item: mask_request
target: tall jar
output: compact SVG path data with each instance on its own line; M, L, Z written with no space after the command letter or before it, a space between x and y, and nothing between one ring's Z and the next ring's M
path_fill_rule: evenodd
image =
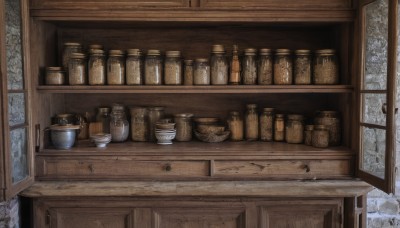
M104 85L106 80L106 63L105 58L104 51L100 49L94 49L90 51L90 55L88 65L89 70L88 71L88 77L89 85Z
M47 67L46 70L45 84L48 85L64 85L65 83L65 71L60 67Z
M208 59L202 58L197 58L199 59L195 59L194 68L194 73L193 78L194 76L194 82L193 80L194 85L210 85L210 65Z
M246 140L251 141L258 140L259 136L259 125L258 127L259 121L259 117L257 111L257 105L255 104L249 104L248 103L247 108L245 115L245 134Z
M291 51L288 49L277 49L275 54L274 67L274 84L279 85L287 85L292 84L293 80L293 67L291 55Z
M192 85L194 84L193 79L194 81L194 75L193 77L194 71L193 63L194 61L190 59L186 59L188 60L184 60L184 85Z
M69 59L68 69L69 80L69 84L72 85L83 85L87 84L86 65L87 65L86 61L86 57L85 54L81 53L72 53Z
M164 107L149 107L148 110L148 140L151 141L156 141L155 132L156 124L159 120L164 118Z
M160 50L148 50L145 61L145 66L144 81L146 85L162 85L162 80L163 68L161 54Z
M83 49L81 43L67 42L63 44L62 63L63 69L67 71L68 71L69 64L69 60L72 53L83 53Z
M339 146L341 143L341 122L340 117L338 112L334 111L322 111L318 112L316 117L314 121L316 125L326 125L329 131L329 145L332 146Z
M287 116L287 121L285 125L285 138L287 143L291 143L296 144L303 143L304 137L304 118L302 115L292 114Z
M253 85L257 84L257 61L256 57L257 49L252 48L248 48L244 50L244 55L242 60L242 64L243 84L246 85Z
M285 140L285 124L284 115L282 114L277 114L275 115L274 128L274 141L281 142Z
M304 144L310 146L312 145L312 134L314 127L314 125L307 125L305 126L304 139Z
M147 112L147 108L143 107L132 107L130 108L131 122L131 137L132 141L135 141L144 142L148 140L148 127Z
M166 51L166 56L164 64L164 83L167 85L181 85L183 80L182 79L182 62L181 55L180 51Z
M314 64L313 63L314 80L314 84L323 85L329 85L338 84L339 82L339 72L336 51L332 49L325 49L321 50L317 50L315 53Z
M125 83L125 67L124 52L121 50L109 50L109 56L107 62L107 81L108 85L124 85Z
M224 85L228 84L228 62L225 54L225 50L223 46L224 45L213 45L211 59L211 84L214 85Z
M258 76L258 84L263 85L271 85L273 82L273 61L271 49L270 49L262 48L264 49L260 49L259 53L258 68L258 72L257 70Z
M128 49L127 51L126 66L126 84L129 85L142 85L143 83L143 65L142 54L140 50L138 49Z
M112 142L123 142L127 140L129 133L129 123L126 117L124 106L118 104L114 104L112 107L111 117L110 126L110 131L112 139L111 138Z
M273 137L274 121L274 108L264 108L262 113L260 116L260 125L259 123L260 129L260 140L263 141L273 141Z
M110 108L108 107L100 107L97 109L96 122L100 122L102 123L103 133L110 133L110 123L111 119L110 114Z
M294 84L301 85L307 85L311 84L311 51L309 50L297 50L295 51L294 70Z
M229 84L234 85L239 85L241 82L241 69L239 57L238 52L238 47L237 45L233 45L232 57L230 67Z
M175 140L178 141L184 142L185 141L190 141L192 138L192 134L193 124L192 122L193 114L189 113L182 113L180 114L175 114L174 116L174 120L176 124L176 135Z
M244 133L243 120L239 112L235 111L231 111L228 118L228 127L231 132L230 136L230 140L233 141L242 141L244 137L243 138Z
M325 148L329 146L329 131L326 125L314 125L314 129L312 133L312 146L320 148Z

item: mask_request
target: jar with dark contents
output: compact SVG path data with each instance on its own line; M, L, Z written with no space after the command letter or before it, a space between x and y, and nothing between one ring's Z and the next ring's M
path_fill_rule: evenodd
M143 65L142 52L138 49L128 49L127 51L126 66L126 84L129 85L142 85L143 83Z
M130 108L131 122L131 137L132 141L144 142L148 140L148 127L147 112L147 108L143 107L132 107Z
M107 62L107 84L110 85L124 85L125 83L125 65L124 52L121 50L109 50L109 56Z
M314 122L317 125L325 125L327 128L329 132L329 145L332 146L339 146L341 143L341 122L339 112L335 111L322 111L318 112Z
M194 71L193 80L194 85L210 85L210 67L208 59L202 58L197 58L199 59L195 59L194 67Z
M260 140L263 141L273 141L273 137L274 121L274 108L264 108L262 113L260 116L260 125L259 123L260 129Z
M146 85L162 85L162 81L163 69L161 54L160 50L148 50L145 61L145 66L144 81Z
M184 60L184 75L183 82L184 80L184 85L193 85L194 83L194 68L193 63L194 61L190 59L186 59L188 60Z
M241 69L239 57L238 52L238 47L237 45L233 45L232 58L231 57L230 71L229 80L229 84L234 85L239 85L241 82Z
M111 120L110 113L110 108L108 107L100 107L97 109L96 122L100 122L102 123L103 133L110 133L110 124Z
M81 53L72 53L69 59L68 69L69 80L69 84L72 85L85 85L87 84L86 65L87 65L86 58L85 54Z
M192 138L193 124L192 122L193 114L189 113L183 113L179 114L175 114L174 116L174 120L176 124L176 135L175 140L178 141L184 142L185 141L190 141Z
M313 76L314 82L314 84L321 85L331 85L338 84L339 82L339 74L338 63L336 53L336 51L332 49L322 49L324 50L319 50L315 51L315 55L313 67L314 77Z
M88 77L89 85L104 85L106 81L106 63L105 58L104 51L99 49L93 49L92 51L91 49L88 65L89 70L88 71Z
M148 110L148 134L149 132L148 139L150 141L156 141L155 132L156 127L156 123L160 120L164 118L164 107L150 107L146 110Z
M293 80L293 65L291 55L291 51L288 49L277 49L275 54L274 67L274 84L279 85L288 85L292 84Z
M307 125L305 126L304 139L304 144L310 146L312 145L312 134L314 127L314 125Z
M297 144L302 143L303 143L304 137L304 116L295 114L290 114L292 115L287 115L287 121L285 125L285 139L287 143Z
M257 105L255 104L249 104L246 106L247 108L245 115L245 136L246 140L251 141L253 141L258 140L259 136L259 125L258 127L259 122L259 118L257 110Z
M183 80L182 79L182 62L181 55L180 51L166 51L166 55L164 63L164 84L167 85L181 85Z
M223 45L213 45L211 59L211 84L214 85L227 85L228 83L228 71L229 65L225 54L225 50Z
M312 146L320 148L325 148L329 146L329 131L326 125L314 125L314 129L312 132Z
M271 49L262 48L264 49L260 49L259 53L258 68L257 75L258 73L258 84L261 85L271 85L273 82L273 61Z
M274 141L281 142L283 142L285 139L285 125L284 114L277 114L275 115L274 128Z
M244 85L253 85L257 84L257 59L256 52L257 54L257 49L252 48L248 48L244 50L244 55L242 61L242 72L243 78L242 80Z
M235 111L233 111L229 113L229 116L227 121L228 123L228 127L231 133L230 136L230 140L233 141L242 141L244 137L243 138L244 133L243 120L239 112Z
M47 67L46 69L45 84L48 85L64 85L65 83L65 71L60 67Z
M114 104L112 107L111 117L110 124L110 131L111 137L112 142L122 142L126 141L129 135L129 123L126 117L125 110L124 106L118 104Z
M72 53L83 53L83 49L81 44L79 43L71 42L67 42L63 44L62 63L62 65L64 70L68 71L69 64L69 60Z
M294 70L294 84L299 85L310 85L311 83L311 51L309 50L297 50L295 51Z

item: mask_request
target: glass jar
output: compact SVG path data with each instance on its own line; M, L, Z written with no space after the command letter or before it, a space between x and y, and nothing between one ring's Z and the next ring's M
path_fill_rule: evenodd
M142 52L138 49L128 49L127 51L126 66L126 84L129 85L142 85L143 83L143 67Z
M228 84L228 62L225 54L225 50L223 45L213 45L211 59L211 84L214 85L224 85Z
M63 44L62 62L62 66L64 70L68 71L69 64L69 60L72 53L83 53L82 45L79 43L67 42Z
M210 85L210 67L208 59L200 58L199 59L195 59L194 68L194 76L193 74L194 81L194 85Z
M60 67L47 67L46 70L45 84L48 85L64 85L65 83L65 71Z
M100 107L97 109L96 122L100 122L102 123L103 133L110 133L110 123L111 119L110 114L110 108L108 107Z
M193 77L194 72L193 63L195 61L187 59L189 60L184 60L184 85L193 85L194 75Z
M149 107L148 110L148 140L151 141L156 141L155 132L156 124L159 120L164 118L164 107Z
M329 131L326 125L314 125L314 129L312 132L312 146L320 148L325 148L329 146Z
M112 142L123 142L127 140L129 133L129 123L126 117L124 106L118 104L114 104L112 107L110 126L110 131L112 139L111 138Z
M285 140L285 124L284 115L282 114L277 114L275 115L274 128L274 141L276 141L281 142Z
M106 80L106 65L104 51L99 49L95 49L91 50L90 55L88 66L89 70L88 71L88 77L89 85L104 85Z
M259 134L259 126L258 128L259 120L257 110L257 105L255 104L249 104L246 106L247 108L245 115L245 134L246 140L252 141L254 140L258 140Z
M329 85L338 84L339 82L339 72L336 51L332 49L325 49L321 50L317 50L315 53L314 64L313 63L314 80L314 84L323 85Z
M265 108L264 107L263 112L260 116L260 125L259 123L260 129L260 140L263 141L273 141L273 132L274 126L273 128L274 122L274 108Z
M335 111L321 111L319 112L318 112L314 122L317 125L325 125L327 128L329 132L329 145L332 146L339 146L341 142L341 121L339 115L339 113Z
M83 85L87 84L86 67L86 58L85 54L81 53L72 53L70 56L68 65L69 83L71 85Z
M311 83L311 51L309 50L297 50L295 51L294 70L294 84L299 85L310 85Z
M262 48L264 49L260 49L259 53L258 68L258 72L257 70L258 76L258 84L263 85L271 85L273 81L273 61L271 49L270 49Z
M146 85L162 85L162 78L163 70L161 54L160 50L148 50L145 61L145 67L144 80Z
M121 50L109 50L109 56L107 62L107 81L108 85L124 85L125 83L125 67L124 52Z
M292 70L293 64L292 65L291 51L288 49L277 49L275 54L274 67L274 84L279 85L287 85L292 84L293 78L293 74Z
M147 112L147 108L143 107L132 107L130 108L131 122L131 137L132 141L135 141L144 142L148 140L148 127Z
M288 143L296 144L303 143L304 137L304 118L302 115L292 114L287 116L287 121L285 125L285 138L287 143Z
M257 84L257 61L256 57L257 49L251 48L249 48L244 50L244 56L242 62L243 72L242 70L243 78L243 84L246 85L253 85Z
M231 112L230 113L228 119L228 127L231 132L230 136L230 140L233 141L242 141L244 132L243 129L243 120L241 117L239 112L235 111Z
M239 85L241 82L241 69L240 62L238 54L238 47L237 45L233 45L232 57L230 67L230 71L229 84L234 85Z
M181 85L182 83L182 62L181 55L180 51L166 51L166 56L164 64L164 84L169 85Z
M189 113L183 113L179 114L175 114L174 116L174 120L176 124L176 135L175 140L183 142L184 141L190 141L192 138L192 130L193 126L192 121L193 114Z
M307 125L305 126L304 139L304 144L310 146L312 145L312 134L314 127L314 125Z

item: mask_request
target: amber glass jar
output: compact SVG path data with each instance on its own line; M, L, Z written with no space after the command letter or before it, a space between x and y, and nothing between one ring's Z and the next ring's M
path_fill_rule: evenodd
M126 117L125 110L124 106L118 104L114 104L112 107L110 125L110 131L112 139L111 138L112 142L123 142L127 140L129 133L129 123Z
M295 51L294 70L294 84L301 85L307 85L311 84L311 51L309 50L297 50Z
M275 115L274 128L274 141L276 141L281 142L285 140L285 124L284 115L282 114L277 114Z
M69 59L68 69L69 79L69 84L72 85L83 85L87 84L86 65L87 65L86 58L85 54L81 53L72 53Z
M162 84L162 80L163 68L161 54L160 50L148 50L145 61L145 67L144 80L146 85L160 85Z
M188 60L184 60L184 85L192 85L194 84L193 79L194 81L194 70L193 63L194 61L190 59L191 60L187 59Z
M193 123L192 122L193 114L189 113L182 113L180 114L175 114L174 116L174 120L176 124L176 136L174 140L183 142L184 141L190 141L192 138Z
M264 49L260 49L259 53L258 68L257 75L258 73L258 84L263 85L271 85L273 81L273 61L271 49L262 48Z
M83 53L82 45L79 43L69 42L67 42L63 44L62 64L64 70L68 71L69 64L69 60L71 56L72 53Z
M314 129L312 133L312 146L320 148L325 148L329 146L329 131L326 125L314 125Z
M304 144L310 146L312 145L312 134L314 127L314 125L307 125L305 126L304 139Z
M285 85L292 84L293 80L293 67L291 55L291 51L288 49L277 49L275 54L274 67L274 84L279 85Z
M143 107L132 107L128 110L130 110L131 120L131 137L132 141L136 141L143 142L147 141L148 135L148 125L147 108Z
M228 84L228 62L225 54L225 50L223 46L224 45L213 45L211 59L211 84L214 85L224 85Z
M332 49L324 49L322 50L317 50L315 53L313 68L314 75L313 80L314 78L314 84L325 85L329 85L338 84L339 82L339 72L336 51Z
M303 143L304 137L304 118L302 115L292 114L287 116L287 121L285 125L285 139L287 143L291 143L296 144Z
M106 80L106 63L105 58L104 51L99 49L93 49L92 51L91 49L88 65L89 70L88 71L88 77L89 85L104 85Z
M273 141L273 137L274 115L274 109L272 108L264 108L262 114L261 114L259 119L260 123L259 125L260 127L260 140L263 141Z
M243 120L239 112L235 111L231 111L228 118L228 127L231 132L230 139L232 141L242 141L244 132L243 129Z
M156 123L160 120L164 118L164 107L149 107L148 110L148 134L149 132L148 139L150 141L156 141L155 133Z
M194 65L194 73L193 77L194 77L193 81L194 85L210 85L210 67L208 59L200 58L198 59L196 59Z
M46 70L45 84L48 85L64 85L65 83L65 71L60 67L47 67Z
M142 52L138 49L128 49L127 51L126 66L126 84L129 85L142 85L143 83L143 67Z
M241 82L241 69L240 62L238 54L238 47L237 45L233 45L232 58L231 57L230 71L229 80L229 84L234 85L239 85Z
M258 140L259 136L259 125L258 127L259 121L259 117L257 111L257 105L255 104L249 104L248 103L247 108L245 115L245 134L246 140L252 141L257 140Z
M166 55L164 65L164 84L169 85L181 85L183 80L182 79L182 62L181 55L180 51L166 51Z
M252 48L248 48L244 50L244 55L242 60L242 64L243 84L246 85L253 85L257 84L257 59L256 57L257 49Z
M340 117L338 112L334 111L322 111L318 112L316 117L314 121L316 125L324 125L328 128L329 134L329 145L332 146L339 146L341 143L341 122Z

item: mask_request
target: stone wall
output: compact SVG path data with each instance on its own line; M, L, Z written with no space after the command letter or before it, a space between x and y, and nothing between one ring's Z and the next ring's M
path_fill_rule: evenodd
M18 198L15 198L5 202L0 202L0 228L18 228L20 227L19 208L19 203Z

